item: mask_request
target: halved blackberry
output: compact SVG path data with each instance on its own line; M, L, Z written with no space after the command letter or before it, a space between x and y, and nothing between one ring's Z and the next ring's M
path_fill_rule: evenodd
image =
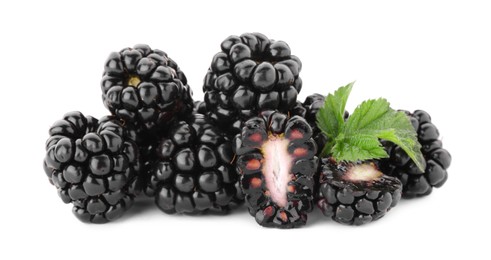
M338 164L332 159L325 158L322 160L321 175L319 182L320 186L317 204L325 216L332 218L336 222L349 225L362 225L376 220L384 216L392 207L396 206L401 197L402 185L400 181L396 178L385 175L381 172L373 162L368 162L348 163L342 162Z
M411 198L425 196L430 194L434 187L441 187L446 181L448 177L447 170L451 163L451 156L449 152L442 148L442 143L439 139L439 132L435 125L431 122L431 116L426 112L421 110L417 110L412 113L404 111L410 119L418 135L418 140L422 146L421 150L426 161L426 168L424 172L420 171L414 163L400 147L390 142L384 142L384 145L390 157L386 159L382 159L379 163L382 170L387 174L398 178L403 184L403 192L402 194L404 198Z
M246 33L240 36L230 36L221 43L221 51L214 56L209 70L204 80L205 103L210 117L226 127L230 136L234 136L241 132L241 124L253 116L258 116L259 112L265 110L276 110L286 113L296 105L297 96L303 84L299 75L302 65L299 59L291 53L289 46L284 41L274 41L259 33Z
M81 112L71 112L64 115L63 119L55 122L49 131L50 136L46 143L46 156L44 162L44 169L51 183L56 187L63 202L73 204L73 212L82 222L103 223L119 218L132 204L137 191L136 187L139 168L138 148L135 142L136 134L130 127L124 126L113 116L102 118L99 122L91 116L85 117Z
M161 140L156 150L156 160L154 161L146 193L155 197L155 203L163 211L167 213L181 213L194 214L208 211L219 212L225 212L231 207L243 202L243 196L238 182L239 178L232 164L234 157L231 141L202 114L193 113L189 118L179 121L172 125Z
M188 113L193 109L192 93L187 83L187 79L176 63L164 52L156 49L152 50L148 45L140 44L130 48L126 48L118 52L114 52L110 54L105 64L104 73L101 83L103 102L112 114L118 116L126 122L130 122L145 130L154 130L158 127L166 124L177 115Z
M254 117L246 122L241 134L237 136L235 142L238 158L236 166L241 178L241 186L245 194L246 202L250 213L260 225L268 227L291 228L306 224L307 219L307 213L313 209L313 195L314 181L313 177L318 165L318 158L316 157L317 147L311 136L312 132L311 128L304 118L297 116L290 117L286 114L275 111L264 111L260 117Z

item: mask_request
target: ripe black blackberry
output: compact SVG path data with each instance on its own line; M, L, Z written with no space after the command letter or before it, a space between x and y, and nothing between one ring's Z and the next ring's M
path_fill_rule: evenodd
M154 196L156 205L163 211L167 213L181 213L194 214L208 211L217 212L226 212L229 208L242 202L243 196L238 182L239 178L232 164L234 157L231 141L202 114L194 113L189 117L172 125L161 140L156 150L156 159L153 163L146 191L147 195Z
M137 192L137 179L139 168L138 148L135 142L136 135L134 130L127 126L123 126L120 122L112 116L103 118L99 121L90 116L86 117L81 112L72 112L65 114L62 120L56 121L49 131L50 136L46 144L46 156L44 162L44 169L51 183L56 187L63 202L73 204L73 212L82 222L103 223L119 218L130 207Z
M396 178L385 175L381 172L373 162L343 163L345 162L337 163L331 159L323 159L321 170L319 197L317 204L325 216L330 217L337 222L349 225L362 225L376 220L382 217L393 207L397 204L401 197L402 185L400 181Z
M303 84L299 75L302 65L299 59L291 53L289 46L284 41L274 41L259 33L246 33L240 36L230 36L221 43L221 51L214 56L209 70L204 80L205 103L210 117L226 127L230 136L240 133L242 123L264 110L276 110L286 113L296 105L297 96Z
M241 134L237 136L235 142L238 159L236 164L237 170L241 176L241 185L245 194L246 202L250 213L260 225L268 227L291 228L306 224L307 219L307 213L313 209L313 193L314 181L313 177L318 165L318 158L316 157L317 147L311 136L312 132L311 128L305 120L299 116L290 117L285 114L275 111L264 111L260 117L254 117L246 122Z
M432 191L434 187L441 187L446 181L448 177L447 170L451 163L451 156L449 152L442 148L442 143L439 139L439 132L435 125L431 122L431 116L426 112L421 110L417 110L412 113L404 111L410 119L418 135L418 140L422 146L421 151L426 161L426 168L424 172L418 169L403 150L398 146L389 142L385 142L384 145L390 157L389 158L380 160L380 167L386 174L396 177L403 183L403 197L408 198L419 197L429 195Z
M165 52L158 50L153 50L147 45L140 44L130 48L126 48L118 52L111 53L106 61L103 78L101 82L102 96L105 105L113 115L118 116L126 122L135 123L140 129L156 131L158 127L166 124L176 116L188 113L193 109L192 93L187 83L187 79L177 65Z

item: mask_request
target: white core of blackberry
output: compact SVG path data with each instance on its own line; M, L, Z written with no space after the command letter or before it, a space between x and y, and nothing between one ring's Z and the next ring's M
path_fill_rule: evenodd
M383 174L383 173L376 168L373 164L374 163L366 163L362 164L351 164L348 169L346 173L344 174L343 178L351 181L371 181L379 179Z
M291 170L293 158L288 152L289 140L281 137L270 137L262 146L262 151L264 158L264 162L262 172L265 178L267 188L270 194L271 199L280 207L285 207L288 203L287 193L288 191L288 184L291 179Z

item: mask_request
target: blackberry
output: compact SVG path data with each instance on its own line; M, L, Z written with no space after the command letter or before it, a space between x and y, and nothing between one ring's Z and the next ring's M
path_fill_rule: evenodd
M191 90L187 84L187 79L176 63L164 52L159 50L153 50L147 45L140 44L130 48L126 48L118 52L112 52L105 63L104 74L101 83L103 103L112 113L125 121L133 123L144 130L156 131L156 129L175 117L190 112L193 107Z
M239 178L232 164L234 157L232 149L232 142L202 114L193 113L189 118L177 122L169 128L156 149L156 159L153 164L146 194L154 196L156 205L163 211L167 213L181 213L194 214L209 211L220 213L225 212L230 208L242 202L243 196L238 182Z
M366 162L348 163L342 162L338 164L331 159L322 159L322 165L320 182L319 199L317 204L325 216L330 217L335 221L343 224L352 225L360 225L374 221L382 217L393 207L397 204L401 197L402 185L400 181L396 178L385 175L381 172L373 162Z
M241 125L248 119L254 116L258 116L260 111L267 110L276 110L286 113L296 105L297 96L303 84L299 75L302 65L299 59L291 53L289 46L284 41L274 41L259 33L246 33L240 36L230 36L221 43L221 51L214 56L210 67L205 77L203 89L205 93L205 102L210 117L226 127L229 135L234 136L241 132Z
M56 187L63 202L73 204L73 212L82 222L103 223L119 218L130 207L137 192L137 179L139 168L138 148L135 142L136 134L129 126L125 126L112 116L103 118L99 121L89 116L85 117L81 112L71 112L64 115L63 119L55 122L49 131L50 136L46 143L46 156L44 162L44 169L51 183Z
M307 219L307 213L313 209L313 200L314 174L317 168L318 160L316 156L317 148L315 143L311 136L313 131L304 118L297 116L290 117L285 114L275 111L263 111L260 117L252 118L246 122L241 134L236 136L235 143L238 158L236 166L241 178L241 186L245 194L246 203L250 213L260 225L268 227L291 228L306 224Z
M421 151L426 161L426 168L424 172L418 169L414 163L400 147L389 142L384 142L384 145L390 157L386 159L380 160L380 167L387 174L398 178L403 184L403 192L402 194L404 198L411 198L425 196L430 194L434 187L441 187L446 181L448 177L447 170L451 163L451 156L449 152L442 148L442 143L439 139L439 132L435 125L431 122L431 116L426 112L421 110L417 110L412 113L404 111L410 119L418 135L418 140L422 146Z

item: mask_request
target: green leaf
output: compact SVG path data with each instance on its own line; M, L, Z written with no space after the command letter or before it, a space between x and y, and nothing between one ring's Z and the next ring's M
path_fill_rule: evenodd
M334 145L333 140L337 137L341 130L344 126L344 117L345 107L350 93L353 86L354 82L347 85L336 90L333 94L329 94L326 98L324 105L318 112L316 116L317 125L322 132L328 136L329 141L324 148L322 154L325 155L330 151Z
M373 137L369 135L357 135L356 137L352 137L348 136L338 140L332 149L332 156L338 160L349 161L368 160L376 158L383 158L388 157L388 155L384 148L381 145L378 139Z
M415 163L420 170L424 171L425 167L425 161L421 152L421 146L417 139L417 135L407 116L403 113L391 109L388 101L383 99L365 101L357 107L346 123L342 133L336 137L334 145L331 150L333 157L338 160L351 161L374 159L383 158L388 156L381 145L379 139L387 140L392 142L401 147Z

